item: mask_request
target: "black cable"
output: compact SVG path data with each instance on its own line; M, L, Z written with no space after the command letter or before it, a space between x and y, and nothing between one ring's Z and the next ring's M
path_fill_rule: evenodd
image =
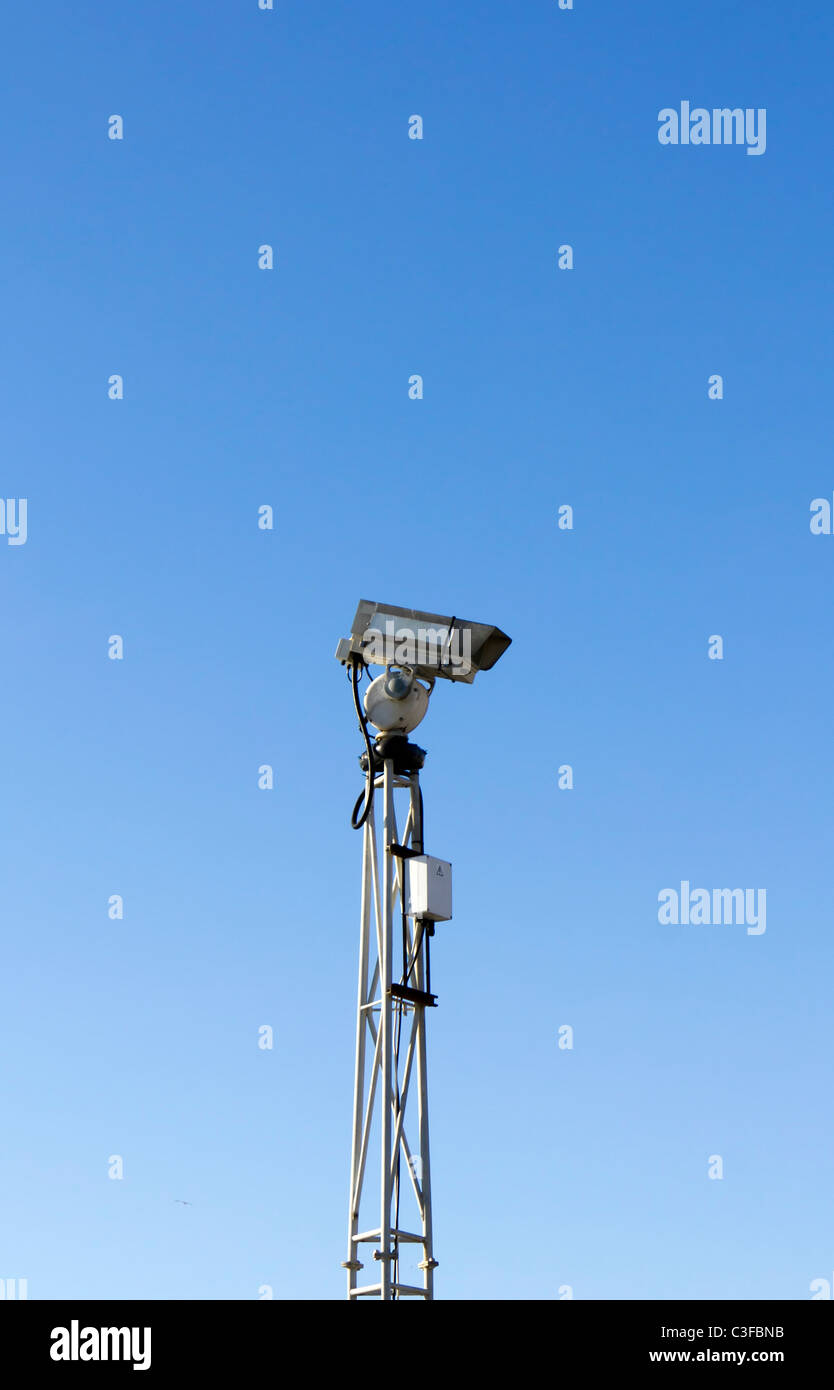
M367 820L373 803L375 778L373 749L368 731L367 720L361 706L358 687L360 671L365 668L361 657L354 653L351 663L351 679L355 708L366 746L367 766L366 784L364 790L358 797L351 814L351 827L359 830ZM361 815L356 819L361 806Z
M404 975L401 983L407 986L419 956L425 931L425 918L418 919L419 927L419 934L417 934L413 953L406 969L404 965Z
M448 631L446 646L447 657L450 653L451 649L451 643L454 626L457 617L453 616L450 621ZM443 664L442 655L441 656L441 664Z
M419 809L415 829L417 833L412 832L412 845L420 855L424 852L424 808L422 790L418 779L417 786L418 801Z

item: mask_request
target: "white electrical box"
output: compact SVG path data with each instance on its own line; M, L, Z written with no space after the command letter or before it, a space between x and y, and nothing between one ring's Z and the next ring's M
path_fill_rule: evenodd
M427 855L422 855L404 860L405 909L408 916L423 917L433 921L451 920L452 914L452 867L450 863Z

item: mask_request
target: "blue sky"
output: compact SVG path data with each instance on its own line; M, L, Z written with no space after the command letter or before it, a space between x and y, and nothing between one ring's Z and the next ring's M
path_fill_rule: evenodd
M422 727L428 850L455 863L455 921L437 930L430 1047L438 1298L664 1298L801 1298L834 1268L831 1180L831 573L834 538L809 533L810 499L834 493L830 438L830 12L768 0L683 6L591 0L403 6L367 3L146 3L39 5L9 20L4 152L3 498L28 498L27 544L0 547L4 643L3 707L0 1277L28 1278L30 1297L255 1298L266 1283L278 1299L343 1297L361 844L347 820L360 785L356 720L333 651L361 596L498 623L514 640L505 658L471 688L439 688ZM657 112L680 104L767 109L767 151L659 146ZM660 925L656 895L680 884L766 888L768 927ZM275 246L275 270L257 269L261 244ZM557 269L559 245L574 247L575 269ZM124 1180L107 1178L109 1155L124 1156ZM111 114L124 116L124 140L106 138ZM276 509L272 533L256 526L263 503ZM262 1023L276 1029L271 1053L256 1046ZM256 785L262 763L276 768L272 792ZM724 660L707 659L710 635L724 636ZM574 507L574 530L557 528L559 505ZM107 399L112 373L124 376L124 400ZM124 895L124 921L107 916L112 893ZM707 399L711 374L724 376L724 399ZM124 636L124 661L106 656L113 633ZM558 1049L560 1025L574 1027L574 1050ZM413 113L424 118L424 140L407 139ZM574 789L558 790L561 764L573 766ZM424 399L407 397L413 373L424 376Z

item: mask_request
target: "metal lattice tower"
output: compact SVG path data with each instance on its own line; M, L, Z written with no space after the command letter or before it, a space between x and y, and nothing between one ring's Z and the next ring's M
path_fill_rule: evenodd
M429 951L435 924L452 918L452 864L424 853L423 806L419 778L425 751L407 740L426 715L430 696L438 681L473 683L478 672L491 669L512 640L496 626L361 599L352 621L350 637L339 640L335 655L350 677L356 714L366 749L359 759L367 780L350 818L354 829L364 828L362 896L348 1248L348 1299L420 1297L429 1301L435 1295L427 1080L426 1011L437 1003L431 992ZM359 698L359 679L371 665L385 668ZM383 805L381 839L378 831L374 802L379 791ZM407 798L399 837L395 802ZM368 1160L379 1165L379 1189L368 1172ZM373 745L368 726L378 731Z
M431 921L406 915L404 876L406 859L423 853L423 813L418 771L397 774L393 758L386 758L374 778L374 790L383 794L382 837L378 835L373 801L363 828L364 834L354 1106L347 1269L349 1299L374 1298L391 1301L406 1297L433 1298L434 1271L427 1082L426 1009L435 1003L430 991L429 941L434 929ZM395 793L407 804L402 837L398 838ZM372 1179L373 1164L379 1163L379 1187ZM364 1268L366 1282L358 1282Z

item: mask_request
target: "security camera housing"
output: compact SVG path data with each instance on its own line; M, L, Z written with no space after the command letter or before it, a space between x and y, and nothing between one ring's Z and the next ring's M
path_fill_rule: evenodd
M341 640L334 655L345 665L355 656L360 656L368 665L403 666L426 678L440 678L472 684L478 671L490 669L511 643L511 639L497 627L374 601L361 600L352 623L350 638Z

